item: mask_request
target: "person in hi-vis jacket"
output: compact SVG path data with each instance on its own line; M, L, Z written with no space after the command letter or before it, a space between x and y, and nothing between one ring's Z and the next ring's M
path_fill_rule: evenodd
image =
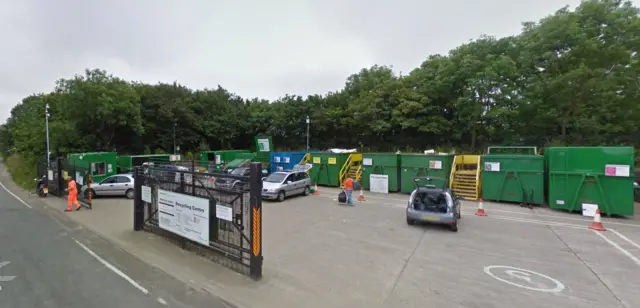
M80 210L81 207L78 201L78 194L77 185L74 179L70 177L67 177L68 186L66 190L68 192L67 203L67 208L64 212L69 212L73 210L71 205L75 205L76 209L76 211Z

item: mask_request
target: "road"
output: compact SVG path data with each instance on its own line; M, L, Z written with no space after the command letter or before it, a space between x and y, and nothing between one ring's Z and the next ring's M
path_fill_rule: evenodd
M2 307L19 308L43 308L156 307L213 307L217 308L230 307L227 303L204 292L193 289L163 272L146 264L112 245L96 235L74 223L63 215L71 215L75 213L59 213L34 204L26 204L12 196L3 186L0 190L0 300Z

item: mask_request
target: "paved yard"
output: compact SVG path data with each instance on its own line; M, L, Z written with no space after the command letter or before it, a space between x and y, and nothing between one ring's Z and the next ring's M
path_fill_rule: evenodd
M484 202L488 217L475 217L476 202L463 203L463 217L457 234L439 226L407 226L405 218L406 195L394 194L386 195L366 194L367 200L350 207L338 205L335 200L338 190L320 187L320 196L297 197L281 202L265 202L263 224L265 268L263 280L254 282L196 256L150 234L132 232L132 200L99 199L94 202L94 210L77 212L73 216L118 242L140 258L191 284L215 293L242 307L254 308L267 307L445 307L520 308L549 307L640 307L640 221L636 219L602 219L608 232L598 233L586 229L592 220L578 215L542 209L531 210L517 206Z

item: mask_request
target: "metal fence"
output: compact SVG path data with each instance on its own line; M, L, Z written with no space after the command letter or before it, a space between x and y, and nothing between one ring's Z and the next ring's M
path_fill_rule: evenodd
M160 234L225 266L256 279L262 277L262 219L261 210L262 168L260 163L252 163L251 175L247 177L225 174L205 173L183 170L150 167L136 167L134 171L136 195L134 199L134 231L144 230Z
M75 165L70 163L65 158L58 158L53 160L47 165L46 160L38 162L37 168L39 178L46 177L49 194L55 196L67 198L66 187L67 189L67 183L65 179L68 176L72 178L76 182L78 193L78 202L84 207L90 209L92 208L92 196L90 192L90 188L92 183L92 176L91 171L88 167Z

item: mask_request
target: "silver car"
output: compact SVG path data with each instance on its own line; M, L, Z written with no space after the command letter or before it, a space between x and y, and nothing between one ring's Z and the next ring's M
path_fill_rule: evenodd
M263 178L263 185L262 198L267 199L282 201L287 197L298 195L308 196L310 194L311 180L307 171L311 169L311 164L301 166L296 165L293 170L285 171L280 171L273 173L267 177Z
M90 189L92 193L92 196L124 196L129 199L133 199L135 195L134 186L134 179L132 174L118 174L106 178L100 182L94 183L92 184ZM86 185L82 187L82 192L81 192L84 196L88 196L89 191Z

